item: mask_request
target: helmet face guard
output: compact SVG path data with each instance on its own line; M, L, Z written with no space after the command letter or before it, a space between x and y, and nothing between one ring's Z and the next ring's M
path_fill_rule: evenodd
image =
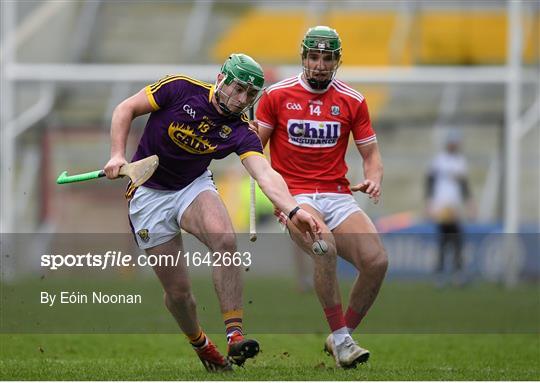
M260 89L250 83L246 83L235 78L229 81L225 76L217 85L215 90L216 98L220 107L226 114L230 114L238 116L240 115L253 105L255 104L262 94L262 88Z
M215 96L221 110L227 114L238 116L255 104L262 94L264 82L264 76L261 66L250 57L242 54L232 54L222 67L221 72L224 75L221 81L216 85Z
M309 29L303 39L301 46L301 53L303 72L306 79L311 88L318 90L326 89L334 78L341 63L341 55L342 51L340 38L335 30L325 26L318 26Z

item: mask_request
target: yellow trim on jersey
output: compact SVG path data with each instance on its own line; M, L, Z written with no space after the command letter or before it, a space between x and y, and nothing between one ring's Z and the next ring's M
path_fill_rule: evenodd
M166 76L162 78L150 85L151 88L154 88L159 85L166 80L170 79L176 76L172 75L166 75Z
M259 152L253 151L249 151L240 155L240 160L244 160L246 158L250 156L255 155L261 156L265 158L264 154L263 154Z
M210 89L212 86L212 84L200 81L187 76L179 75L175 75L177 76L168 76L151 85L150 86L151 93L155 93L158 90L164 85L173 81L180 80L184 80L190 82L194 84L202 87L206 89Z
M213 84L210 88L208 99L208 102L211 103L212 98L215 91L215 87Z
M178 76L170 79L168 79L162 82L156 87L152 90L152 94L159 90L162 86L174 81L180 80L184 80L190 82L194 84L202 87L206 89L210 89L211 85L211 84L200 82L196 80L186 77L182 76Z
M152 90L154 92L162 85L166 82L168 82L171 80L183 79L196 84L204 87L208 87L212 85L210 84L193 78L188 76L182 75L168 75L153 84L151 84Z
M158 104L157 104L153 95L151 91L150 86L146 86L145 88L145 92L147 96L148 100L152 107L154 111L156 111L161 108L159 106Z
M243 122L249 123L249 119L245 113L242 113L240 117Z

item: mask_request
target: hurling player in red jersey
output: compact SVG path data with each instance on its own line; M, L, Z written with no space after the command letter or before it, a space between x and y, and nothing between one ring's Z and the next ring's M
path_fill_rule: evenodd
M338 366L350 368L369 359L369 351L359 347L350 335L367 313L378 293L387 269L387 256L372 221L359 207L353 197L351 191L362 191L376 204L380 198L383 169L375 133L372 128L365 98L357 91L334 77L341 61L341 40L335 30L325 26L317 26L308 30L302 42L301 54L303 70L299 75L279 82L267 88L259 102L254 127L258 132L264 147L269 140L272 167L283 176L291 193L302 208L316 216L322 223L323 236L328 244L328 252L323 255L312 254L312 243L306 239L287 221L287 226L294 241L313 258L315 289L332 332L327 339L326 350L333 355ZM360 272L352 288L347 311L343 313L336 271L337 254L350 263ZM364 180L350 187L345 175L348 169L344 159L351 132L363 162Z

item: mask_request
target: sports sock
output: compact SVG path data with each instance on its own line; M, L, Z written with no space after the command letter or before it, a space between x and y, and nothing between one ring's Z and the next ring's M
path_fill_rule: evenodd
M331 330L333 332L346 326L345 319L342 310L342 306L343 305L339 304L331 307L324 308L324 312L328 323Z
M242 308L237 310L233 310L223 313L223 318L226 329L227 341L229 342L233 333L238 333L243 336L242 320L243 316L243 312Z
M198 333L192 336L193 335L186 335L188 338L191 345L196 348L200 348L205 347L208 343L208 339L206 335L200 328Z
M362 315L353 309L349 306L344 316L347 328L348 328L350 333L352 333L358 326L361 322L364 317L364 315Z
M325 308L324 311L326 318L332 332L335 345L341 344L349 334L346 325L345 319L342 310L341 304L331 307Z

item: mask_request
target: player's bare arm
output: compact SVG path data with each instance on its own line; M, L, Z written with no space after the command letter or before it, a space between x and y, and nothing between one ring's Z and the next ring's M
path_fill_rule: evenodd
M261 126L258 125L257 133L261 141L263 148L265 148L274 130ZM256 120L254 123L257 124Z
M265 148L272 134L273 130L258 124L258 121L250 121L249 126L250 124L250 129L256 133L259 137L261 141L263 148Z
M264 194L272 201L277 208L289 215L298 205L294 198L290 194L286 184L281 175L271 168L267 160L261 156L257 156L253 155L246 158L242 161L243 164L252 177L256 180ZM298 209L291 219L291 222L303 233L309 233L313 240L320 239L321 229L318 223L312 215L302 209Z
M359 191L368 194L369 198L376 204L378 203L381 193L381 186L383 175L383 168L382 161L378 145L375 141L366 145L357 145L357 147L363 160L364 181L351 187L351 191Z
M258 122L256 121L249 121L249 129L253 131L257 134L259 129Z
M121 166L127 162L125 155L126 144L128 135L133 119L139 116L152 112L153 109L145 93L144 88L141 91L121 102L115 109L113 113L111 125L111 155L110 159L104 168L105 173L108 178L114 178L118 177L118 173Z

